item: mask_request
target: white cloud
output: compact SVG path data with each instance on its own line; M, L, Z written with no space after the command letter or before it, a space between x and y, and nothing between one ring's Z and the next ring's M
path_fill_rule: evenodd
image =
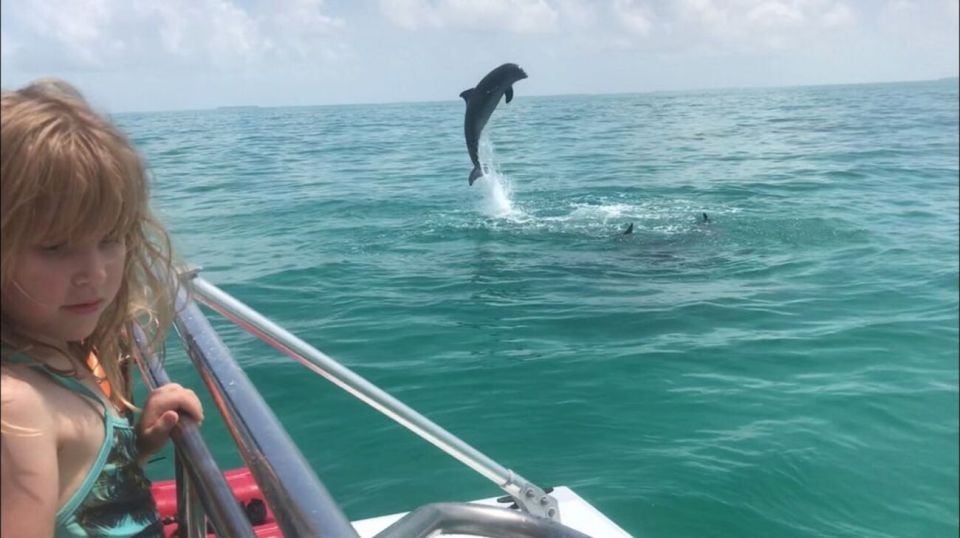
M263 23L264 29L270 40L271 47L299 60L311 60L317 52L329 59L339 57L343 44L330 38L337 30L345 26L344 20L324 14L323 9L323 0L294 0L287 2L286 6L275 11L273 15L264 18Z
M24 69L41 64L48 70L114 70L140 66L231 70L248 68L268 63L299 61L313 57L329 57L329 50L339 47L332 35L343 22L324 14L322 0L292 0L282 4L264 1L243 7L228 0L77 0L68 1L34 0L19 2L13 7L4 2L3 30L8 39L31 43L29 48L23 47L5 57Z
M856 13L840 0L679 0L668 2L645 0L611 0L608 11L610 15L626 32L626 36L635 48L648 50L682 52L696 51L710 54L777 51L796 46L805 46L828 34L841 37L843 31L856 23ZM611 36L601 36L608 42Z
M380 0L380 11L388 20L405 29L415 30L421 27L441 27L441 22L436 14L436 9L422 0Z
M855 23L856 15L850 7L842 3L838 3L823 14L820 19L822 26L829 29L850 27Z
M774 29L795 28L803 24L805 18L803 13L794 5L776 1L766 1L758 4L747 11L745 20L749 26L762 29Z
M878 16L878 28L885 37L901 45L918 46L929 49L935 49L944 47L957 48L958 15L957 0L949 0L916 2L908 0L888 0L881 9Z
M195 2L181 2L131 3L133 12L122 17L134 25L146 25L152 22L156 35L147 34L145 48L157 44L149 42L159 37L161 51L186 63L199 63L213 65L230 65L256 57L267 49L267 40L261 33L258 23L250 14L229 3L217 0Z
M515 33L540 33L557 30L559 17L558 11L545 0L380 0L381 13L393 23L408 30L415 30L420 28L463 29L483 31L505 31Z
M919 79L955 75L958 62L958 0L368 0L364 2L307 0L5 0L0 3L0 39L3 86L18 86L38 76L61 76L114 109L170 109L245 103L274 105L441 99L457 94L487 65L516 60L532 75L523 85L529 93L571 93L754 85Z
M856 13L842 0L608 0L601 3L582 0L379 0L381 14L394 25L407 30L439 30L460 29L512 33L550 33L573 38L579 42L592 43L600 48L632 48L657 51L697 51L710 53L775 51L816 42L826 34L837 36L856 24Z
M575 30L596 27L600 21L597 7L597 3L593 0L556 0L556 7L563 25Z
M645 36L651 32L654 23L652 14L649 9L636 0L614 0L612 7L614 13L619 22L630 32Z

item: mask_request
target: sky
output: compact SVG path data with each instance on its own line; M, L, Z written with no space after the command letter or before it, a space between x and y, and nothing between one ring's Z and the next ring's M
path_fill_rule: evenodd
M38 77L55 76L75 84L92 102L111 112L197 109L239 105L284 106L453 100L500 63L517 62L530 76L515 87L518 95L588 94L924 80L958 76L959 0L177 0L5 0L0 3L0 80L4 89L15 89Z

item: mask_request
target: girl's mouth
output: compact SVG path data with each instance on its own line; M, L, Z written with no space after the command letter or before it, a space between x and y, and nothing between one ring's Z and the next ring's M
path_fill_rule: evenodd
M65 310L71 313L78 314L89 314L97 311L102 303L102 299L99 299L94 301L69 305L62 307Z

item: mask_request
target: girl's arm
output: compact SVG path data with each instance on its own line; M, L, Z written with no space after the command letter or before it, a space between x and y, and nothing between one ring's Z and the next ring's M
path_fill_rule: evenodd
M0 537L49 538L53 536L59 495L59 485L56 430L54 420L44 397L36 388L24 380L6 373L2 374L2 394L0 436Z

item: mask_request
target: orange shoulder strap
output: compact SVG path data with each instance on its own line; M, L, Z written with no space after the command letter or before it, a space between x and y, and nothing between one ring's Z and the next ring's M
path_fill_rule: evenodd
M87 359L87 365L98 381L98 384L102 392L109 398L112 394L112 390L106 375L95 354L91 352Z

